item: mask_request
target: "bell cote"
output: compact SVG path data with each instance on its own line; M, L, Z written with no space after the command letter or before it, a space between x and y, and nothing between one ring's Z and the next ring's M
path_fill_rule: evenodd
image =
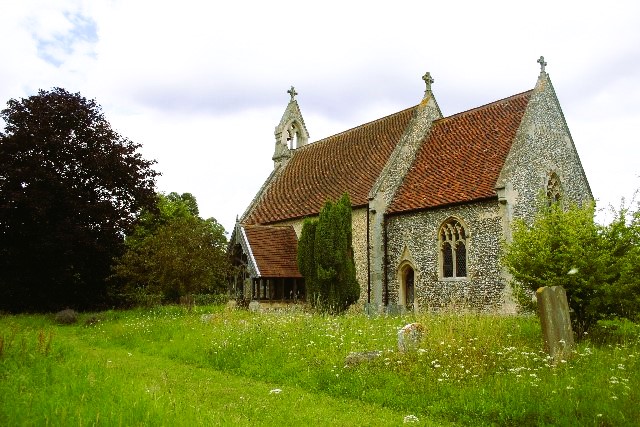
M273 157L275 167L289 159L295 149L299 148L308 143L309 137L301 112L295 97L297 94L293 85L287 92L290 96L290 100L278 125L275 129L275 149Z

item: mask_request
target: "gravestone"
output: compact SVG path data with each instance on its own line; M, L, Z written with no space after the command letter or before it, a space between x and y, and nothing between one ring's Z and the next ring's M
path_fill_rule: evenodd
M551 287L542 287L537 290L536 294L538 309L545 349L555 364L562 360L566 360L570 355L574 345L574 339L570 321L569 308L565 290L560 286L555 286Z
M423 336L425 332L425 327L420 323L411 323L406 325L398 331L398 348L400 352L414 351L418 349L422 340Z

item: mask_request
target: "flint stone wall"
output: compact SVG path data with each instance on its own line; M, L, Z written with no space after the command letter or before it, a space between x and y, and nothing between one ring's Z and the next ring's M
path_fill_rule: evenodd
M536 212L538 199L541 192L545 191L551 174L556 173L560 179L562 190L562 200L566 203L581 203L593 198L588 182L553 87L546 73L539 78L519 129L498 180L498 186L505 186L506 190L505 196L510 210L510 217L532 220Z
M418 212L390 217L388 224L388 258L387 279L390 304L398 304L401 281L401 268L407 264L414 269L415 311L435 310L462 306L482 310L494 310L503 306L506 281L499 263L499 254L502 235L502 221L498 199L466 205ZM438 232L442 223L452 217L458 219L468 232L467 245L467 278L440 278L440 255Z

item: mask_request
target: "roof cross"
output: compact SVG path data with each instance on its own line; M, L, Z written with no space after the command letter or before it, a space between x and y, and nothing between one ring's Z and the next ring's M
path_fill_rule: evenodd
M541 67L541 73L545 73L545 67L547 64L548 63L544 61L544 57L543 56L539 56L541 57L537 60L537 63L539 63Z
M434 82L434 80L431 76L430 72L426 72L424 76L421 78L425 81L426 87L425 93L431 91L431 84L435 83Z
M295 96L298 95L298 94L293 86L291 86L290 90L287 91L288 95L289 93L291 97L291 101L294 101Z

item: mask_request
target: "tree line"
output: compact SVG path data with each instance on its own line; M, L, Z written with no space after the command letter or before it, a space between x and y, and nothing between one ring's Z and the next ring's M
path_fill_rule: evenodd
M140 146L114 131L96 102L61 88L54 88L23 99L11 99L0 113L6 127L0 134L0 311L45 311L71 307L85 309L112 306L138 293L152 292L168 301L184 293L220 290L227 265L225 255L226 239L223 227L213 219L200 219L195 198L188 193L163 195L156 192L156 179L160 174L152 168L156 161L144 159L138 151Z

